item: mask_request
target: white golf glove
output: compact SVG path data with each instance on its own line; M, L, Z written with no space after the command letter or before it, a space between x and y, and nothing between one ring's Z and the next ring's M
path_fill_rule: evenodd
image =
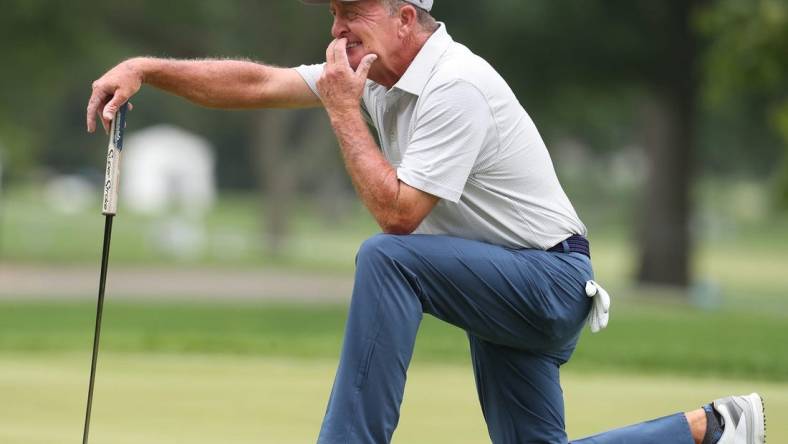
M607 326L609 318L610 301L610 297L606 290L593 280L586 281L585 289L587 296L593 298L592 306L587 321L593 333L596 333Z

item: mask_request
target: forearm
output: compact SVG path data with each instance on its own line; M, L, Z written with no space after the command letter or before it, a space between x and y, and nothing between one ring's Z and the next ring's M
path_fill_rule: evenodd
M438 202L438 198L399 181L395 170L382 155L362 116L360 103L369 71L378 56L374 54L365 55L356 70L351 69L347 56L347 39L341 38L333 41L327 49L327 62L322 75L317 83L317 88L339 142L347 171L360 198L384 231L391 234L408 234L414 231Z
M231 109L256 108L289 108L319 106L320 101L297 72L293 69L278 68L247 61L221 60L176 60L139 57L120 63L94 82L86 113L86 124L88 132L96 131L95 118L99 118L106 132L111 120L122 104L130 100L145 83L207 107Z
M294 76L288 69L269 66L249 61L235 60L181 60L150 58L135 58L124 62L131 69L139 71L143 82L186 99L200 105L213 108L238 109L268 107L292 107L305 105L299 97L304 91L295 91L279 79L284 75Z
M397 177L395 170L384 157L371 134L359 110L354 110L346 113L330 115L331 123L339 143L346 168L359 197L385 232L399 234L412 231L415 227L407 223L408 208L403 208L400 201L401 184Z

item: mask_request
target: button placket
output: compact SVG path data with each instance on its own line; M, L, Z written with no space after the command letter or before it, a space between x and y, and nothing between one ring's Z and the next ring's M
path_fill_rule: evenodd
M387 142L392 162L398 164L401 159L397 137L397 123L396 102L393 94L387 97L386 112L386 134Z

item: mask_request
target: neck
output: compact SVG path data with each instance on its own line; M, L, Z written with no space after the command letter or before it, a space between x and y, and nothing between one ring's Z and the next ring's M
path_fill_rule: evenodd
M432 34L431 32L422 32L411 36L403 40L402 49L395 54L386 61L380 60L379 69L373 68L369 76L371 80L389 89L393 87L401 78Z

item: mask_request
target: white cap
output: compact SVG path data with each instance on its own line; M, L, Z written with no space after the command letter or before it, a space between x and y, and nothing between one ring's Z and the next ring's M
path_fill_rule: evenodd
M433 4L433 0L404 0L418 7L427 11L431 11ZM330 3L330 0L300 0L304 3L309 4L325 4ZM358 0L341 0L340 1L350 2Z

